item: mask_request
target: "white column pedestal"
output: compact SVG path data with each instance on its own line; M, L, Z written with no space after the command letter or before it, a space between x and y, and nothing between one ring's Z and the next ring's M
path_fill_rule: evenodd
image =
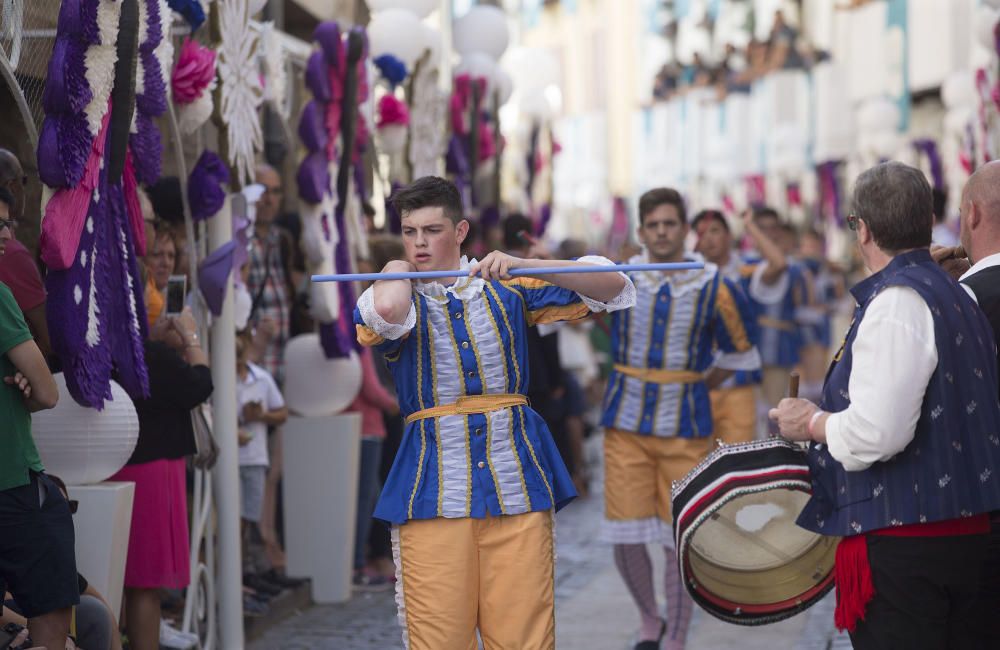
M291 576L312 578L313 600L318 603L335 603L350 599L359 473L361 415L354 413L340 415L317 417L290 417L283 428L283 495L287 572Z
M79 501L77 512L74 516L76 561L78 570L106 599L116 613L121 611L122 594L125 566L128 549L135 484L131 482L105 482L100 484L81 486L68 486L70 498Z

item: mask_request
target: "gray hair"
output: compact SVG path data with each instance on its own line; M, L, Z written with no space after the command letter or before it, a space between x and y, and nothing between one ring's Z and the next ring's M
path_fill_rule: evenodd
M854 214L867 225L876 244L884 251L893 252L930 247L934 222L934 211L932 190L924 174L918 169L899 162L891 161L874 166L861 174L855 184L852 203Z

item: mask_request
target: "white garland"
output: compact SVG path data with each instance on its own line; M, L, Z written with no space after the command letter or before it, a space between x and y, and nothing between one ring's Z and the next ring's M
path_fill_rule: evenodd
M263 90L260 83L256 58L259 37L250 29L246 0L215 0L218 13L221 42L218 49L218 75L221 82L219 112L226 131L226 152L228 160L235 170L237 184L243 185L253 181L256 153L263 148L263 136L257 111L263 102Z

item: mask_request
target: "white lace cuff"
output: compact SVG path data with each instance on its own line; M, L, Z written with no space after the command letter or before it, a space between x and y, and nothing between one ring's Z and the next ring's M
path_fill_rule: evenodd
M625 285L620 293L608 302L602 302L578 293L586 306L593 312L600 312L604 311L611 312L629 308L634 306L636 301L636 289L631 279L624 273L619 273L625 281ZM583 256L576 261L593 265L611 266L615 265L612 261L602 256Z
M404 336L416 326L416 314L415 305L411 304L403 324L388 323L377 311L374 304L374 287L370 287L363 292L358 301L358 307L364 324L384 339L397 340Z
M718 356L715 363L717 367L724 370L741 371L751 371L761 369L761 358L757 348L754 347L744 352L730 353L723 353Z

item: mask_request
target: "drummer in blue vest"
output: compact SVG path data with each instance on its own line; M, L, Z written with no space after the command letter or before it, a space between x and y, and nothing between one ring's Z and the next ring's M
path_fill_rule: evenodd
M848 630L856 650L875 648L984 648L985 617L975 614L988 537L990 511L1000 508L1000 413L993 334L986 318L966 292L933 261L929 252L933 222L932 191L922 171L891 161L865 171L856 182L849 225L856 230L861 255L873 275L851 289L858 304L853 323L829 371L819 406L803 399L784 399L770 414L786 438L811 442L808 454L814 492L797 523L818 533L843 537L836 556L837 605L835 619L838 628Z

